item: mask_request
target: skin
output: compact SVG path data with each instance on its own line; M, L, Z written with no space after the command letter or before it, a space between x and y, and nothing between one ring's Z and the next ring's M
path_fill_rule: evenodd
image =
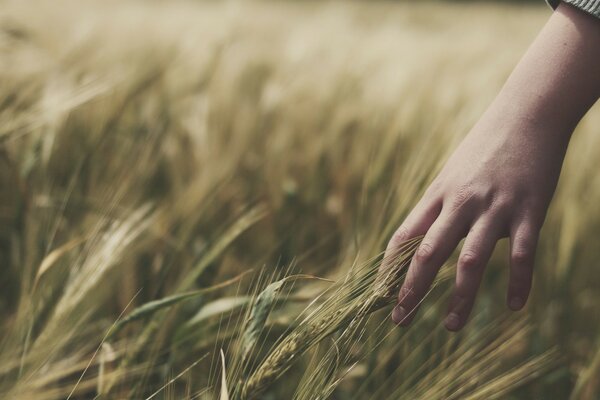
M516 311L524 308L531 288L536 246L546 212L555 190L571 134L579 121L600 96L600 20L562 2L514 70L497 97L448 160L444 167L389 242L385 255L391 255L401 242L419 235L425 235L411 263L392 315L393 321L403 327L410 324L441 266L450 256L461 240L465 238L458 261L455 286L444 325L452 332L464 328L472 309L485 267L498 240L510 237L510 274L507 295L507 307Z

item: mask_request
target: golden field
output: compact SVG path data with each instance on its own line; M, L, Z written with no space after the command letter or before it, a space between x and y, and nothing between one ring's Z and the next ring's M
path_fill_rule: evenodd
M374 275L388 239L424 191L451 151L483 112L550 13L542 4L525 6L488 3L387 2L125 1L2 1L0 13L0 398L6 399L542 399L596 399L600 391L600 246L600 176L596 169L600 140L600 108L592 109L576 131L539 244L533 292L526 310L514 314L507 310L504 299L508 275L506 243L500 245L488 267L475 312L465 330L455 335L441 326L455 267L450 259L410 329L396 328L389 319L391 308ZM398 262L400 269L412 255L408 246Z

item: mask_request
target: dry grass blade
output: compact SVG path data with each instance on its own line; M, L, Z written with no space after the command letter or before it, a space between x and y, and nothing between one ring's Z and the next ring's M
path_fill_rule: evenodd
M111 335L115 334L128 323L147 317L162 309L172 306L186 300L199 296L214 292L241 280L246 275L252 271L249 270L231 279L216 285L202 289L190 292L172 295L161 299L148 302L135 309L119 322L115 327Z
M251 303L253 299L249 296L238 296L236 297L222 297L203 305L197 313L190 319L182 325L183 330L193 328L206 321L207 319L239 309Z
M116 359L115 351L109 343L104 342L101 347L99 359L99 366L98 373L97 386L96 390L99 396L103 396L107 394L105 382L106 382L106 375L111 374L110 368L110 364Z
M35 278L34 282L33 289L37 288L39 282L42 276L49 271L51 267L55 265L58 260L64 255L86 240L82 238L75 238L55 249L51 252L43 259L37 272Z
M229 393L227 384L226 369L225 362L225 358L223 350L221 348L220 353L222 367L221 376L221 381L220 400L229 400Z
M208 353L197 360L182 371L174 377L172 378L168 381L160 388L151 395L146 398L145 400L150 400L154 398L163 391L189 371L197 365L208 356Z

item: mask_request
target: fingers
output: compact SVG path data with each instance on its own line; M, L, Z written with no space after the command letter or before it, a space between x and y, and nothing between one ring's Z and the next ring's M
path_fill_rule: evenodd
M390 240L387 246L381 268L385 270L392 265L403 242L414 237L425 234L437 218L441 210L441 201L428 201L422 200L410 213L402 224L396 231Z
M496 225L493 220L486 218L480 218L474 225L468 235L462 248L457 265L456 285L451 300L448 314L445 321L445 325L448 330L457 331L463 328L467 321L473 307L482 278L485 267L492 254L495 245L501 234L500 230Z
M539 230L532 221L526 219L514 225L511 230L510 251L510 272L507 299L507 303L510 309L516 311L522 309L526 303L531 288L535 255L539 234Z
M428 291L442 265L450 256L464 235L468 227L472 226L461 252L457 267L456 285L449 307L445 323L447 330L456 331L464 327L472 310L483 275L485 267L491 256L496 243L502 237L510 236L510 274L507 301L509 308L516 311L525 306L531 287L535 252L542 220L536 223L537 219L526 217L517 209L508 207L506 202L493 203L491 208L480 204L484 196L472 196L462 195L447 206L440 201L421 201L393 236L388 245L382 268L386 268L396 256L397 251L406 240L419 235L425 235L411 262L404 282L398 296L398 304L392 312L392 321L402 326L407 326L412 322L420 303Z
M457 331L463 328L473 307L478 289L480 285L485 267L491 256L497 240L503 236L501 227L491 219L482 218L477 221L468 235L460 255L457 267L456 287L450 303L449 312L445 322L446 328L452 331ZM510 274L507 301L509 308L516 311L522 308L525 304L531 288L535 250L539 231L531 221L517 222L511 230L511 241Z
M421 301L429 289L441 265L446 261L462 238L468 225L468 220L463 213L442 211L439 217L431 226L414 256L399 294L399 301L392 313L392 318L394 322L402 326L406 326L410 324Z

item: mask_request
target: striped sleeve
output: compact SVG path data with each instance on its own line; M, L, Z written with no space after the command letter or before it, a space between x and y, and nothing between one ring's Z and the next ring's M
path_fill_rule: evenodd
M564 2L582 10L600 19L600 0L562 0ZM557 7L561 0L550 0L546 0L549 5L553 8Z

